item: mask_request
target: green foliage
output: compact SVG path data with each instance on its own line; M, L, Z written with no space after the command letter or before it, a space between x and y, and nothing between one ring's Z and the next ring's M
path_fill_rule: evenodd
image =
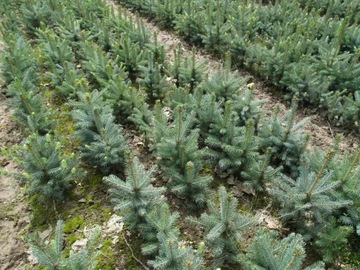
M145 239L145 243L143 244L141 249L143 254L147 255L152 254L158 252L160 243L159 241L159 237L163 236L167 238L178 238L180 233L179 229L176 224L180 215L176 212L171 214L168 204L164 201L160 206L156 207L146 214L145 219L147 224L143 224L140 229L142 237Z
M192 56L190 57L186 57L185 60L178 68L179 75L180 85L185 85L189 87L190 91L190 92L194 91L195 87L200 83L202 82L204 76L205 66L205 60L197 61L196 62L195 55L195 49L193 49Z
M331 215L335 214L336 210L349 205L351 201L342 198L336 194L336 190L341 185L341 181L331 181L331 173L326 172L325 169L333 153L329 151L320 169L316 173L309 168L309 161L305 160L300 168L300 174L296 181L284 175L274 180L274 183L268 189L269 193L273 196L280 202L281 206L280 212L283 220L290 221L295 226L302 231L304 235L313 233L319 227L327 223Z
M360 66L358 49L360 44L358 24L358 16L359 6L356 1L320 1L322 9L318 10L312 9L315 1L302 1L302 6L297 2L291 5L290 2L282 1L267 3L258 3L246 1L220 1L213 0L196 2L192 1L156 0L152 1L123 1L141 11L144 10L182 35L192 44L204 46L207 51L220 55L224 54L230 50L233 62L238 66L244 66L268 81L286 94L286 98L297 96L302 104L310 104L314 107L329 112L328 117L332 119L335 124L342 125L348 128L358 130L359 126L359 110L357 98L354 94L358 91ZM347 113L347 108L356 113ZM172 8L178 5L181 8Z
M48 69L55 69L59 66L64 66L65 62L74 63L74 56L68 41L60 38L51 28L46 28L37 30L37 39L41 47L42 57L42 64Z
M55 99L59 100L59 98L75 98L78 92L84 93L89 91L89 84L85 77L85 75L81 70L76 68L74 64L69 62L65 62L63 66L57 65L56 68L48 70L46 73L46 77L50 79L52 87L54 85L54 92L53 92Z
M116 175L111 175L103 179L113 187L109 189L109 191L112 197L112 201L115 206L115 210L120 210L122 215L124 216L124 221L128 224L130 229L140 229L142 224L146 223L146 215L149 213L162 202L161 195L165 192L165 187L154 187L151 182L152 180L152 175L156 169L153 166L150 170L146 171L143 165L139 162L138 158L134 157L129 159L126 165L126 181L119 179Z
M161 27L166 28L172 28L174 25L175 14L181 10L182 4L183 1L165 0L161 1L155 1L155 4L153 8L153 11L155 15L155 20Z
M348 241L348 237L353 231L352 227L348 226L339 226L336 221L335 217L331 217L328 222L316 235L315 245L319 248L319 250L323 257L323 261L327 263L334 264L335 262L339 263L340 255L346 246Z
M158 99L162 100L164 98L169 87L166 81L166 77L161 74L161 65L156 63L153 58L149 57L148 61L146 66L139 66L139 72L141 73L141 77L136 80L143 88L149 97L150 101L153 101Z
M25 1L21 6L20 12L22 13L21 19L23 24L25 28L26 33L32 38L36 37L36 32L38 28L40 28L42 24L47 25L50 27L53 25L53 21L56 20L58 13L51 9L50 1L36 1L30 0L32 1Z
M277 107L270 121L267 120L262 122L259 129L260 147L264 149L271 147L273 155L272 154L273 164L283 166L286 173L290 174L295 178L298 174L298 167L302 154L303 154L309 138L307 135L298 132L308 119L306 118L298 123L295 123L295 116L297 105L296 99L294 99L290 110L283 117L279 117L279 107Z
M162 129L158 132L161 134L160 139L156 145L156 153L161 159L158 161L166 173L167 168L173 168L180 173L184 173L187 161L200 162L199 157L201 160L201 152L198 148L197 140L199 135L198 130L192 128L194 121L194 115L185 115L181 106L179 106L174 115L174 122L166 126L168 128L158 127Z
M211 14L206 19L211 21L211 23L206 23L204 27L204 33L205 34L201 35L205 49L212 53L216 54L220 54L224 52L228 51L229 40L230 36L229 35L229 31L231 28L231 24L226 22L224 23L225 19L225 15L227 7L228 1L224 1L224 6L222 2L209 2L207 10L212 9L217 9L215 14Z
M164 270L192 270L203 269L203 261L202 257L197 254L195 250L190 247L184 246L180 246L178 239L165 237L164 235L159 235L160 248L159 255L153 260L149 260L148 263L150 265L155 269Z
M305 253L304 242L301 235L292 233L279 241L277 232L273 231L266 231L262 229L257 231L256 235L249 247L247 249L247 254L240 256L241 264L245 270L265 269L272 270L300 270L305 259ZM306 268L306 270L320 270L325 269L323 263L316 263Z
M213 179L211 175L207 175L201 172L200 162L193 161L188 161L185 166L185 172L181 173L175 170L168 169L167 171L171 177L171 191L175 193L178 196L187 200L187 206L195 208L199 208L206 204L206 195L208 194L208 190L209 186Z
M245 185L249 186L254 189L258 191L265 191L265 184L273 181L276 177L280 177L280 171L283 169L280 167L274 168L270 165L271 149L269 148L264 155L258 157L256 162L251 162L250 166L246 166L240 174L242 179L245 183Z
M15 34L8 33L2 39L8 40L5 46L5 50L1 53L1 72L4 79L6 85L10 85L15 79L21 80L26 77L30 85L36 85L38 78L37 70L38 68L38 62L37 62L32 49L27 41L22 37Z
M118 65L115 61L111 60L111 56L110 53L104 53L100 47L92 43L84 43L82 49L82 53L85 60L83 62L83 66L87 73L88 80L93 87L99 89L107 86L109 80L111 80L115 77L120 76L126 78L126 74L123 67Z
M137 76L139 72L139 67L146 63L147 55L146 51L141 49L141 45L132 41L128 34L123 34L120 41L119 48L115 52L116 56L118 57L118 61L122 63L125 69L128 73L130 79L134 80Z
M197 45L201 44L202 40L201 34L204 32L204 19L201 13L196 11L195 7L196 3L190 0L187 0L185 6L184 4L184 9L183 13L177 14L175 15L174 28L176 30L188 41L192 44Z
M225 262L237 262L236 258L239 252L239 242L241 239L242 232L255 224L255 218L248 214L242 214L238 213L237 206L238 202L231 194L227 193L225 187L220 187L218 191L219 199L218 197L219 202L212 201L208 201L209 213L203 213L197 221L200 224L205 227L205 240L207 245L210 249L213 257L215 266L220 266Z
M241 77L236 73L231 71L231 64L230 59L226 56L224 67L224 69L217 71L206 81L201 85L207 93L214 93L219 101L223 97L226 101L232 98L233 95L238 94L242 90L247 79L246 77Z
M54 200L55 201L62 201L66 193L71 189L74 180L78 177L76 157L73 154L69 155L61 155L61 143L54 137L48 134L45 136L34 134L29 136L25 144L21 150L21 167L24 172L23 174L23 178L27 185L27 193L31 195L35 195L35 199L38 201Z
M45 135L47 133L51 130L54 123L53 117L53 113L47 108L43 106L44 100L40 93L38 93L34 85L31 84L31 80L28 80L28 74L21 80L17 78L8 86L8 93L12 96L11 101L12 105L16 108L14 115L16 120L24 130L27 133L37 133L41 135Z
M80 101L73 104L77 109L72 112L75 123L76 132L75 133L76 137L80 139L81 143L80 149L81 151L81 157L92 165L98 167L102 172L106 174L112 171L121 169L121 167L125 159L125 154L128 150L126 139L122 134L122 127L114 122L115 118L112 113L111 107L103 100L102 93L94 90L91 94L87 93L78 93Z
M240 127L236 125L238 117L232 109L232 102L227 100L224 111L220 118L216 119L217 121L210 126L209 135L205 140L205 142L209 147L209 154L213 163L219 167L222 171L226 171L232 173L238 173L244 169L253 166L253 164L257 162L258 152L258 144L257 139L254 135L254 123L251 119L247 122L245 127Z
M40 238L38 234L33 234L29 236L28 242L32 250L33 255L36 257L40 264L45 266L51 270L91 270L96 268L97 261L96 260L98 253L95 246L97 242L100 235L100 229L96 228L90 239L88 241L85 247L76 253L70 250L69 256L65 258L62 256L63 242L63 222L58 220L55 230L55 234L53 239L51 239L49 244L46 244L46 242Z
M244 126L248 120L252 119L254 122L256 130L258 125L258 124L262 115L263 115L263 112L260 106L267 101L263 100L258 100L253 98L253 94L254 94L252 89L243 89L241 92L232 96L233 104L233 110L237 113L238 117L239 117L238 122L240 126Z
M107 86L102 92L104 97L106 101L110 102L112 106L114 111L113 115L117 116L117 120L121 123L127 123L132 120L128 117L132 117L137 109L141 112L146 109L148 105L146 102L146 93L132 86L129 81L124 78L120 76L116 76L116 77L109 81Z

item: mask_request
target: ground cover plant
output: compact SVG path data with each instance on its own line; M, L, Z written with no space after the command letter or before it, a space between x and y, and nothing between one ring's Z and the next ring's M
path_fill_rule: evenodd
M127 230L132 235L131 244L138 249L143 263L154 269L210 269L214 267L254 269L258 268L283 269L323 269L342 265L355 266L353 257L339 256L338 250L345 249L355 254L355 247L349 239L359 240L359 149L345 155L336 154L336 146L327 152L307 150L308 137L300 130L305 121L296 123L294 116L298 100L305 102L299 94L293 101L293 105L283 119L275 110L270 120L260 108L261 101L254 99L245 78L236 78L231 71L229 55L222 70L210 76L205 74L203 63L196 60L194 51L189 57L183 57L180 49L176 49L173 63L164 59L163 46L156 41L150 42L150 35L139 21L134 21L121 10L116 12L103 0L79 1L65 1L60 5L50 0L32 1L3 1L3 38L6 43L2 71L5 81L5 91L15 109L14 117L18 120L23 131L25 146L13 150L21 158L20 167L24 171L25 189L34 196L30 200L51 203L56 211L75 196L76 186L86 181L86 177L97 177L97 189L109 190L103 199L114 202L114 210L122 216ZM31 237L30 243L41 263L52 269L92 269L97 261L85 250L77 254L61 255L62 242L61 223L59 223L49 251L51 259L43 252L46 245L39 239ZM215 25L207 25L198 35L200 41L217 53L231 49L225 38L231 39L231 23L223 25L223 21L230 21L230 12L236 1L227 1L223 4L210 2L202 11L211 14L216 8ZM134 1L136 9L147 8L164 27L183 19L179 15L196 16L190 10L198 7L195 2L153 1ZM278 217L284 229L277 231L263 226L255 212L265 203L255 203L259 198L270 203L271 214ZM259 73L270 72L267 76L279 81L287 68L253 62L259 65ZM237 185L250 188L249 200L254 202L254 209L231 191ZM145 145L137 156L127 134L131 130L144 139ZM268 7L276 15L287 6L281 1L274 4L262 5L258 12L265 12ZM17 5L17 21L13 22L13 11L7 7ZM339 38L346 32L344 24L339 24ZM13 50L12 45L23 48L26 54ZM260 25L258 31L266 31L277 31ZM275 252L285 246L287 250L280 256ZM277 54L270 57L274 60L285 61ZM112 256L108 256L107 265L113 265ZM93 264L82 266L87 257ZM188 38L194 42L193 33L188 32ZM307 249L314 253L311 257L306 254ZM246 15L246 7L239 6ZM198 233L185 236L188 231ZM23 97L27 98L26 102L19 102ZM92 247L101 251L100 245Z

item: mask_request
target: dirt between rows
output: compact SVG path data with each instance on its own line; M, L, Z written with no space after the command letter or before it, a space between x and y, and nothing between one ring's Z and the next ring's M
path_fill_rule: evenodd
M3 172L0 171L0 253L0 270L20 269L24 269L27 255L22 235L25 235L27 225L29 224L29 219L27 209L27 205L24 201L24 195L20 188L19 182L11 176L9 174L18 172L17 166L10 158L0 154L0 168ZM0 148L7 149L20 141L21 135L16 126L15 122L12 120L10 107L5 102L5 98L0 92Z

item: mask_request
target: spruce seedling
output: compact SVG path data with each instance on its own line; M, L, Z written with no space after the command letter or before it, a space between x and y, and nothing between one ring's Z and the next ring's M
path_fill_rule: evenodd
M251 244L247 249L247 255L240 255L240 260L241 264L245 270L261 269L276 270L300 270L305 259L305 244L301 235L299 234L292 233L285 238L280 240L278 238L278 233L275 231L266 231L263 229L259 229ZM305 270L324 270L324 263L318 262L306 268Z
M55 229L55 233L54 237L49 244L42 240L38 234L33 234L29 236L28 242L32 250L33 255L36 257L40 264L46 267L51 270L91 270L95 269L97 263L96 258L99 254L96 250L95 246L98 241L100 234L100 228L96 228L90 239L88 241L85 247L76 253L75 254L72 250L67 258L63 257L62 254L64 238L63 229L63 221L58 221Z
M220 266L226 262L231 262L233 263L237 261L237 256L239 252L238 243L241 239L242 232L255 224L255 217L245 213L245 215L238 213L237 207L238 201L229 193L227 193L225 187L220 187L218 191L218 202L212 201L208 201L209 213L205 213L201 215L200 219L196 220L192 219L192 221L199 223L205 228L205 242L210 249L213 257L215 266Z
M34 134L29 136L21 152L21 162L20 164L24 172L23 174L23 178L27 185L27 193L31 195L35 195L35 199L40 202L48 200L61 201L64 199L65 195L71 188L77 176L77 170L76 157L73 155L61 155L61 143L57 141L55 138L48 134L45 136Z
M109 190L112 197L112 201L115 206L115 210L120 210L122 215L124 216L124 220L128 225L130 229L140 229L146 223L146 215L152 211L163 201L161 196L165 191L165 187L154 187L151 182L153 173L155 172L155 167L153 167L149 170L145 170L144 166L140 162L137 157L132 157L128 156L125 173L126 175L126 181L122 180L113 174L103 179L112 187Z

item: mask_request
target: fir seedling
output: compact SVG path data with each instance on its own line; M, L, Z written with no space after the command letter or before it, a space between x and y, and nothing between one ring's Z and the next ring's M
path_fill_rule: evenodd
M237 261L237 256L239 252L239 243L241 240L241 235L244 230L248 229L255 224L256 219L252 216L247 214L245 215L238 213L237 207L238 201L229 193L227 193L225 187L220 187L218 191L218 202L212 201L208 201L209 213L205 213L201 215L200 219L194 221L202 225L205 229L205 242L210 249L213 257L215 266L220 266L226 262L233 263Z
M180 215L177 212L171 213L168 204L165 202L158 207L155 207L151 212L147 213L145 217L146 223L142 227L140 231L143 238L147 241L142 245L141 250L144 255L154 254L154 253L158 252L160 243L159 242L159 238L161 235L167 238L178 238L180 233L179 229L176 224Z
M157 36L157 32L154 32L153 42L147 44L147 47L151 53L151 57L154 63L159 64L161 68L161 72L162 74L164 70L165 60L166 59L165 50L164 46L159 43L158 40Z
M110 102L112 107L114 111L114 115L118 117L115 119L121 123L128 123L131 121L131 117L135 112L137 110L143 111L148 106L146 102L147 95L141 89L137 89L131 86L130 82L121 77L122 76L117 76L108 82L108 86L104 89L103 93L105 100Z
M192 0L187 0L185 6L184 4L184 9L183 13L177 14L175 18L175 30L179 32L190 44L197 45L202 45L202 39L201 35L204 31L204 18L202 13L196 12L196 2L190 1Z
M66 62L73 63L74 61L74 55L72 51L68 41L60 38L51 28L45 28L37 31L38 41L40 45L41 43L42 62L46 69L55 69L59 66L64 67Z
M256 132L257 134L258 125L261 115L262 117L263 112L260 106L267 101L265 100L255 100L252 95L254 94L252 89L246 88L241 91L237 94L233 95L231 98L233 101L233 110L237 113L238 117L238 122L239 126L244 126L249 119L253 120L255 124ZM251 87L251 84L248 85Z
M63 221L58 221L55 229L54 238L50 240L49 244L42 240L38 234L33 234L29 236L28 242L31 248L33 254L37 259L40 264L46 267L51 270L91 270L96 268L97 262L96 258L98 254L95 247L100 235L100 228L96 228L94 232L90 238L87 242L86 246L76 253L75 254L72 250L67 258L62 255L64 238L63 231Z
M165 191L165 187L154 187L151 182L153 173L155 172L155 167L152 167L148 172L140 162L137 157L129 157L127 162L125 171L126 177L125 181L118 178L117 176L113 175L103 178L111 187L109 191L112 197L112 201L115 206L115 210L120 210L124 218L124 220L128 225L130 229L140 229L146 223L146 215L155 209L163 200L161 196Z
M256 190L261 192L265 190L265 184L271 182L277 177L279 177L280 171L283 169L280 167L274 168L270 166L271 150L270 147L264 155L258 157L257 162L251 162L250 166L246 166L243 171L242 170L240 174L242 179L245 183L245 184Z
M222 118L223 110L223 101L216 101L216 94L204 94L199 97L198 92L201 90L196 89L194 95L191 97L193 101L192 103L196 105L194 109L196 113L197 123L200 130L200 135L204 141L210 134L210 129L217 123L221 122Z
M35 200L42 202L47 200L62 201L67 193L72 188L73 182L78 176L77 173L77 166L75 154L69 155L61 155L61 143L55 138L48 134L45 136L34 134L29 136L25 144L21 150L21 167L24 172L23 175L23 179L27 185L27 193L31 195L35 195Z
M46 77L50 79L51 84L54 88L55 99L57 100L60 98L75 98L78 92L83 92L81 93L89 92L89 84L85 77L85 75L81 70L76 68L74 64L69 62L65 62L63 67L58 65L55 69L48 70L46 73Z
M132 41L128 34L123 34L120 40L120 48L115 51L117 58L118 56L118 61L122 63L125 69L128 73L131 80L135 80L139 72L139 67L146 63L147 55L146 51L142 50L139 44Z
M305 259L305 244L301 235L292 233L283 239L279 240L277 232L273 231L266 231L263 229L257 231L256 235L249 247L247 249L247 254L239 256L242 267L246 270L262 269L275 270L300 270ZM318 262L306 268L305 270L324 270L324 263Z
M216 18L212 18L214 21L205 25L205 30L203 35L201 35L205 49L211 53L220 54L228 50L228 48L230 41L230 37L229 33L231 28L231 24L226 22L224 24L225 18L225 11L226 7L221 7L222 2L216 2L216 7L217 12L215 13ZM227 5L228 1L225 1L225 6Z
M104 53L100 47L92 43L84 43L82 49L82 53L85 60L83 61L82 65L86 71L88 79L91 85L95 88L100 89L108 85L108 81L113 79L115 77L120 76L126 79L127 75L122 65L119 66L116 62L111 59L110 53Z

